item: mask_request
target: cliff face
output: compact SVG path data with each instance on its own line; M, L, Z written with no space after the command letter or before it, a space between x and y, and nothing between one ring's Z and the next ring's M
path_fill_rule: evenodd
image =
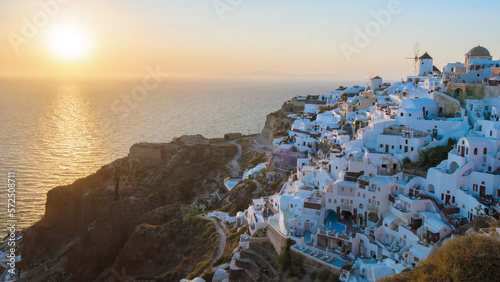
M283 110L279 110L273 113L272 113L267 116L265 125L260 135L256 140L259 144L267 147L272 149L272 143L273 139L279 137L283 133L290 129L292 124L294 120L288 116Z
M236 153L237 149L231 145L138 144L133 146L128 157L116 161L102 168L94 174L79 180L70 185L57 187L47 192L46 213L41 221L24 232L23 261L40 263L67 258L67 270L79 281L105 280L114 272L126 276L156 276L169 275L172 279L182 278L198 263L207 259L212 254L213 240L205 240L213 235L209 232L204 240L193 239L199 246L190 246L188 238L197 238L210 222L203 219L191 217L182 210L182 203L190 203L199 196L216 191L220 186L224 177L229 176L228 163ZM185 267L179 267L182 263L181 256L185 256L190 264ZM161 259L154 257L154 253L165 258ZM155 263L149 263L148 258Z

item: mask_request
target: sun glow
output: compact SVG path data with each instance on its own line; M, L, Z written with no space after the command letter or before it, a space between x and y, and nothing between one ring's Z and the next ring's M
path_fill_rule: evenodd
M50 52L56 57L65 61L78 61L87 57L90 51L90 40L87 33L82 28L71 25L63 25L54 27L48 32L47 39L47 45Z

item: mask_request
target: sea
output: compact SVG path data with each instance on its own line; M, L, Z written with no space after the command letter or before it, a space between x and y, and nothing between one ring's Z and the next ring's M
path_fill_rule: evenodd
M332 79L259 79L169 78L145 87L142 78L85 79L65 78L11 78L0 78L0 226L3 230L14 221L18 230L26 228L41 219L45 210L46 193L53 187L70 184L77 179L91 174L116 159L127 156L130 146L139 142L170 142L173 138L187 134L201 134L208 138L223 137L224 133L237 132L248 134L259 133L265 124L266 115L279 109L283 102L299 95L316 95L329 93L341 85L348 85L352 82ZM15 197L15 202L7 201Z

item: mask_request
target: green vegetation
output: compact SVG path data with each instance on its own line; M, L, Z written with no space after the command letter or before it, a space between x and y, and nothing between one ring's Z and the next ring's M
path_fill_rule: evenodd
M445 243L417 266L413 272L409 272L405 274L400 274L390 278L385 279L382 281L498 281L498 271L500 268L500 240L494 237L476 234L469 234L471 235L460 236Z
M292 146L291 149L292 152L297 152L298 150L296 146Z
M403 168L406 168L404 169L408 168L409 164L411 163L411 159L409 157L405 157L402 161L403 164Z
M196 265L196 269L187 276L188 279L193 279L197 277L210 265L211 261L210 259L203 261L199 263Z
M250 163L251 165L256 166L261 163L265 162L266 160L266 153L264 152L260 154L251 160Z
M246 233L248 229L246 226L242 227L238 229L234 225L232 226L228 226L228 235L226 239L226 245L224 251L224 252L220 258L214 263L214 267L225 263L230 263L232 259L232 251L238 246L240 238L240 236Z
M425 170L429 169L429 168L438 166L442 161L448 158L448 153L452 150L454 145L457 141L454 139L449 139L447 145L434 147L427 150L419 150L418 152L419 156L420 164Z
M325 268L322 268L322 269L310 273L309 276L309 281L318 281L323 282L330 281L335 282L340 281L338 276L335 275L329 272L329 270Z
M205 272L202 277L205 281L212 281L213 279L213 277L215 273L212 271L207 271L209 272Z
M341 95L341 100L345 102L347 101L348 97L349 96L345 93Z
M283 185L280 184L282 183L278 181L274 181L272 182L271 182L269 187L272 191L277 193L278 192L280 191Z
M252 193L257 189L257 185L255 181L250 179L246 179L244 182L244 184L248 187L246 187L250 193Z
M282 272L286 272L291 277L297 277L301 278L304 276L304 272L302 268L302 263L300 259L298 258L292 258L290 250L290 246L294 243L291 239L287 239L287 243L285 247L284 246L280 253L277 257L277 260L280 266Z
M320 105L319 110L320 115L322 113L326 113L324 112L330 111L338 107L338 105L336 104L332 106L321 106Z

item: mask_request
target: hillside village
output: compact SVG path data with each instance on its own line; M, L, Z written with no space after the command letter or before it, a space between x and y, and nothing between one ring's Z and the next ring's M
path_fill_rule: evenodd
M285 103L282 109L294 121L290 129L272 142L273 151L303 152L290 176L284 175L271 153L269 160L245 172L244 179L265 175L270 181L284 178L281 190L274 195L255 199L249 207L235 216L236 225L247 225L250 236L243 236L226 271L217 270L220 281L262 277L257 269L250 271L248 258L244 254L248 241L259 237L264 232L277 253L289 244L292 256L300 258L303 266L312 269L326 269L340 276L340 281L374 281L413 268L459 228L481 215L498 217L500 190L500 60L494 60L486 48L478 45L465 54L465 63L449 63L441 70L434 65L432 57L427 52L418 58L418 73L407 77L405 81L388 83L378 76L371 78L367 86L341 87L326 95L297 97ZM235 186L235 179L227 180L229 190ZM231 220L224 213L216 212L222 220Z
M13 275L4 270L3 278L18 281L191 281L328 281L375 281L420 268L449 239L466 233L489 234L500 240L498 222L500 211L500 60L494 60L487 49L478 45L466 54L465 63L447 64L440 72L429 53L417 57L417 73L400 82L388 83L378 76L371 78L368 85L341 87L325 95L297 97L285 102L280 110L267 116L266 125L260 134L247 136L239 133L228 133L222 138L208 139L200 135L182 136L169 143L139 143L132 146L128 155L69 185L56 187L47 194L46 212L40 222L18 234L20 256L13 258L19 266ZM0 250L6 254L9 250L6 236ZM495 260L488 267L499 265ZM6 256L2 262L6 270Z

